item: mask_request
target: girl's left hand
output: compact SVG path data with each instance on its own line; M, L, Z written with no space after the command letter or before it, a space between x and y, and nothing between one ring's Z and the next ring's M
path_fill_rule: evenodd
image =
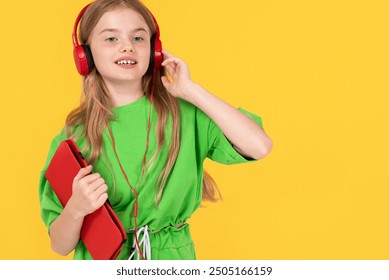
M189 70L188 66L185 62L166 51L164 49L162 52L164 56L164 60L161 66L164 66L171 77L170 81L166 76L162 76L161 79L164 86L173 96L181 98L186 99L185 95L188 91L188 87L192 86L194 83L191 79Z

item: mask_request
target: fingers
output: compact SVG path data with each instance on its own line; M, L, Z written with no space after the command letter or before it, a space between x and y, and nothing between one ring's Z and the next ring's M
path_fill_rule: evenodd
M77 181L74 181L77 191L82 193L86 196L93 196L95 192L99 189L104 189L106 192L108 188L106 184L105 185L105 180L101 177L99 173L95 173L86 176ZM102 193L98 193L99 196Z
M171 76L175 76L174 75L176 72L176 67L173 67L173 66L169 64L165 66L166 69Z
M107 191L108 187L106 185L102 185L95 193L97 198L96 203L97 209L101 207L106 201L108 199L108 195L106 191Z
M179 58L174 56L165 50L163 50L164 57L164 61L162 62L162 66L164 66L173 77L175 74L179 75L183 74L185 75L189 75L189 69L187 63Z
M165 66L169 64L174 64L172 65L176 66L181 63L183 63L183 61L176 57L171 57L166 59L162 62L162 66Z
M101 177L99 173L91 173L92 169L92 166L90 165L86 167L79 170L78 174L75 177L73 181L74 183L77 182L81 185L88 185L95 181Z
M173 55L164 49L162 51L163 56L168 58L173 57Z
M162 76L161 79L163 86L169 91L171 90L169 90L171 83L166 76Z
M92 165L90 165L84 168L81 168L78 173L75 177L74 180L76 181L77 179L77 181L89 174L92 170Z
M86 196L86 201L89 201L86 204L90 203L90 210L87 212L93 212L102 206L104 203L108 198L107 189L108 191L108 186L107 186L102 178L99 178L91 184L87 188L84 193Z
M99 188L102 186L106 186L105 182L103 178L99 178L89 184L89 191L94 192Z
M80 184L91 184L97 180L100 179L102 179L99 173L95 173L88 175L83 178L80 179Z
M99 186L91 193L90 200L92 204L94 209L96 210L101 207L108 198L108 193L107 195L108 186L105 184L103 184Z
M105 183L105 180L101 177L99 173L90 173L92 169L92 166L87 166L89 167L82 168L75 177L73 183L73 191L71 199L71 205L80 215L84 216L91 213L95 211L103 205L108 198L108 187Z
M171 64L175 65L175 66L180 63L183 63L183 61L177 57L173 56L172 54L165 50L162 50L163 55L164 59L163 63L162 61L162 66L167 66L165 65Z

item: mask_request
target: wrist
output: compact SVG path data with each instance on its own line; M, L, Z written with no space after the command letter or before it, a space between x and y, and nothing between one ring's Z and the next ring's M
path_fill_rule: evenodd
M72 219L77 220L83 219L86 215L76 207L75 206L73 203L73 200L70 198L64 209Z
M197 106L198 101L204 91L204 90L199 84L192 82L185 88L185 92L183 93L181 98L193 104L193 105Z

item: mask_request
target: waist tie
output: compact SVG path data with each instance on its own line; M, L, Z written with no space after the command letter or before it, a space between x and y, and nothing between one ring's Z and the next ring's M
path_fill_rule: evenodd
M139 241L140 235L140 234L144 233L142 238L139 242L139 247L141 247L145 259L147 260L151 260L151 248L149 234L149 229L147 225L142 227L137 230L137 237ZM137 261L141 259L141 255L139 251L138 246L136 246L136 240L134 235L134 239L132 247L133 251L130 256L129 259L130 261L135 255ZM142 247L143 244L143 249Z
M139 240L141 234L143 234L142 238L139 242L139 247L141 247L145 260L151 260L151 247L149 234L154 234L159 232L166 228L170 227L168 226L167 226L161 229L154 231L150 232L148 226L146 225L137 230L137 239ZM139 260L141 259L141 255L139 251L138 247L136 244L136 240L135 235L131 249L132 247L132 252L128 259L131 260L134 258L134 260ZM174 227L178 229L187 224L184 222L181 223Z

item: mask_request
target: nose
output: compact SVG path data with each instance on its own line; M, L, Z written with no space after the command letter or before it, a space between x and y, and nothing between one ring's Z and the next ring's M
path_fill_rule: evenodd
M127 40L125 41L124 41L122 45L120 47L120 52L132 52L134 51L133 46L131 42L132 41Z

